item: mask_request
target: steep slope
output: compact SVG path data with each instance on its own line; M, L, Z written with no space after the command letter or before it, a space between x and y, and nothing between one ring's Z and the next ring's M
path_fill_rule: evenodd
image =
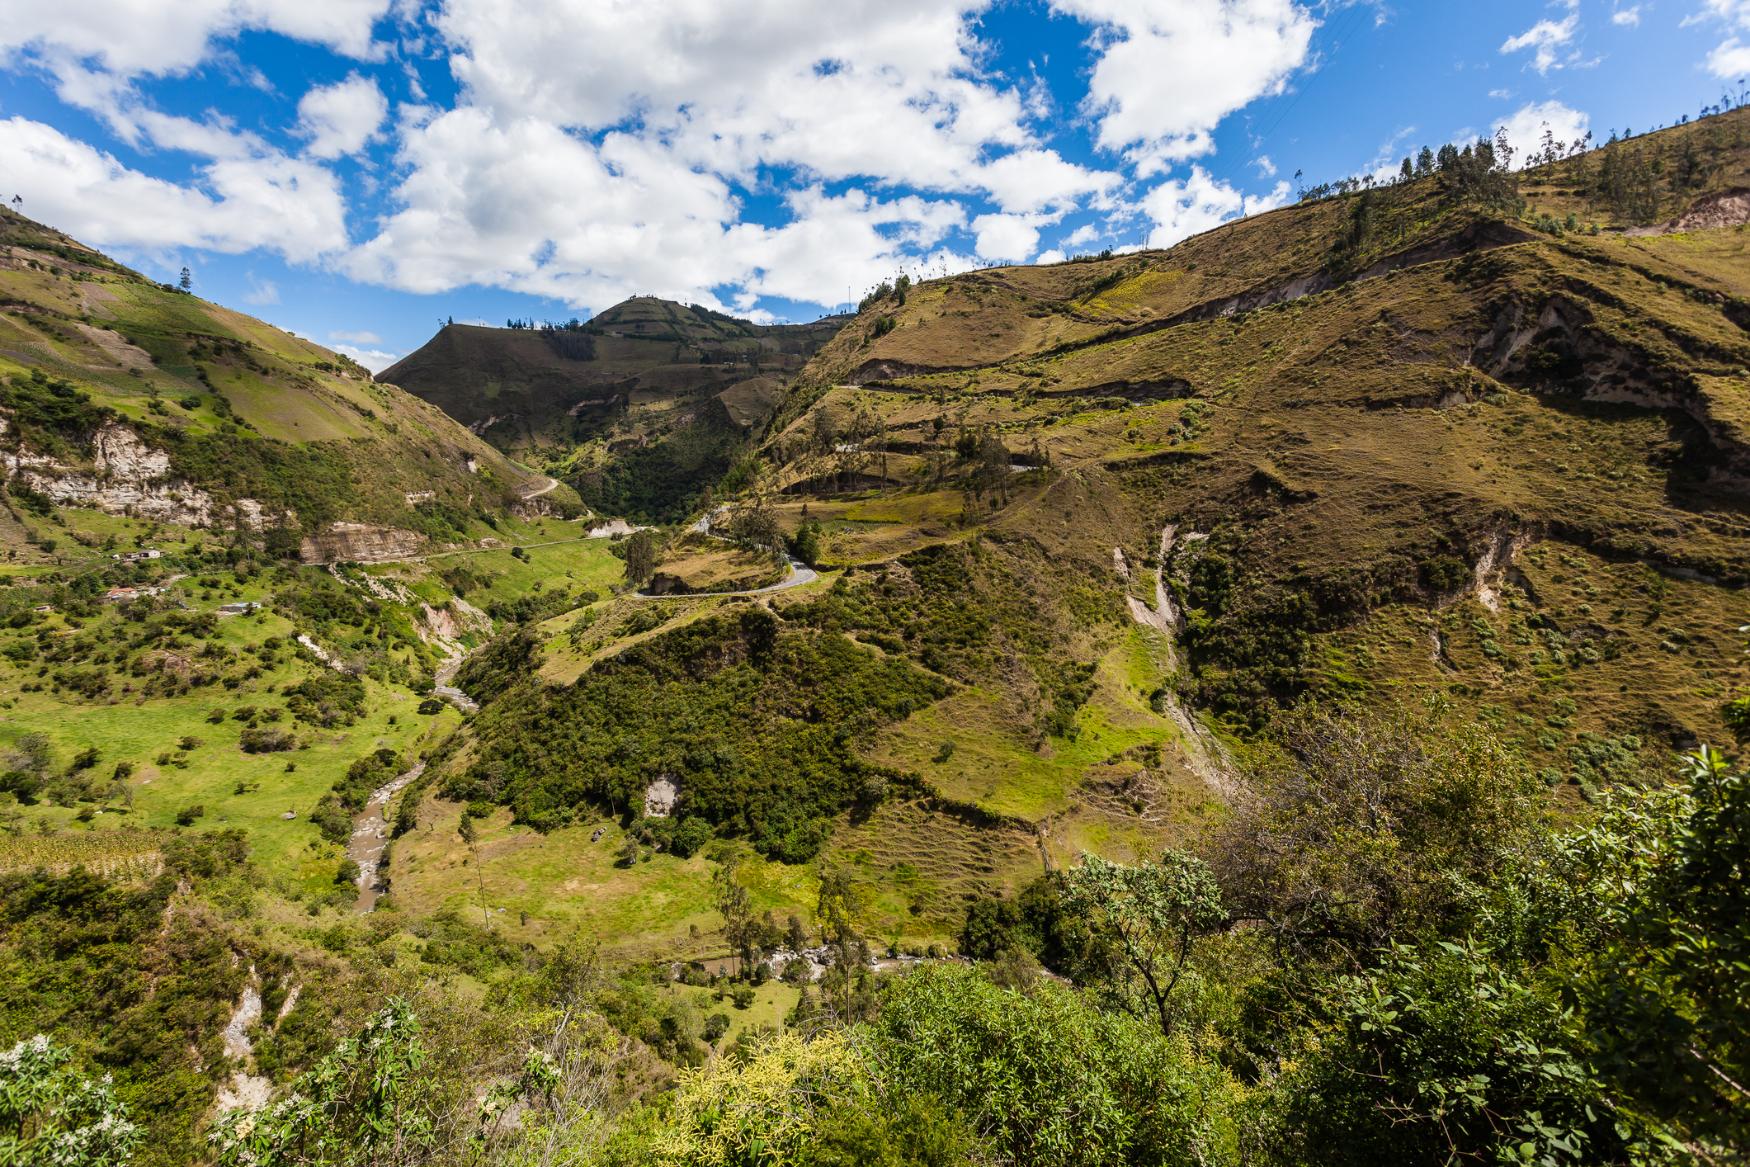
M1667 767L1674 748L1731 738L1720 706L1747 679L1736 630L1750 559L1742 412L1750 378L1743 190L1750 188L1750 113L1741 111L1513 174L1472 154L1417 182L1304 202L1158 251L1047 267L978 272L897 290L867 305L804 370L762 449L766 464L730 507L809 534L823 573L817 583L749 599L613 600L551 622L524 648L545 681L512 670L445 779L455 797L507 802L523 820L555 827L595 806L635 806L638 786L664 776L680 789L678 812L789 860L821 847L863 881L882 930L940 936L968 888L1012 881L1088 849L1123 857L1201 833L1234 797L1247 752L1268 749L1275 711L1304 700L1390 705L1436 696L1503 734L1565 796L1582 796L1635 767ZM827 753L774 758L768 743L848 691L863 715ZM651 712L694 685L711 699L683 748L663 746ZM760 653L803 666L776 692L754 683ZM776 614L775 624L717 613L750 602ZM579 704L626 711L619 723L578 720ZM698 554L695 535L674 542L670 557ZM732 810L735 785L760 793Z
M463 536L480 517L500 514L542 483L433 407L389 386L374 384L364 369L323 348L166 285L157 285L76 241L8 211L0 217L0 438L12 503L86 506L147 519L264 532L282 551L302 548L309 557L358 556Z
M838 330L843 318L829 318L807 325L762 326L652 297L636 297L583 322L559 326L496 328L452 324L377 379L396 384L439 407L502 450L541 461L606 510L649 517L674 517L690 507L702 488L722 476L746 434L758 432L777 406L791 376Z
M1162 525L1181 533L1164 547L1190 657L1188 693L1200 706L1257 726L1273 706L1309 691L1378 693L1412 683L1507 702L1498 714L1531 717L1552 764L1571 761L1574 724L1661 750L1722 728L1694 682L1734 668L1729 591L1750 576L1743 418L1749 360L1745 212L1747 115L1742 111L1534 169L1519 186L1497 172L1493 193L1471 194L1459 169L1411 184L1300 205L1214 231L1168 251L1044 269L1006 269L930 284L872 307L816 360L817 398L773 441L785 488L821 504L847 486L907 495L939 482L980 490L967 433L996 437L1019 458L1122 504L1139 530L1052 529L1052 513L1001 508L991 523L1088 562L1108 562L1115 541L1135 563L1152 554ZM1695 590L1682 617L1647 595ZM1588 714L1557 713L1552 732L1541 705L1581 703ZM820 439L851 429L858 449L848 481L846 442ZM859 559L859 531L843 529L838 553Z

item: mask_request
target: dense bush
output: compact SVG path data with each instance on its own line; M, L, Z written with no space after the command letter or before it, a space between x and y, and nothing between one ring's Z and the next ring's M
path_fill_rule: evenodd
M366 692L364 683L359 677L330 670L322 670L295 685L287 686L283 691L287 709L300 721L325 728L345 727L356 723L366 713Z
M762 609L751 608L687 626L629 649L564 689L525 681L484 709L477 722L476 761L445 785L450 798L503 801L522 821L543 829L560 826L600 806L627 814L641 808L646 785L665 775L680 787L680 811L732 834L747 836L762 853L796 863L811 857L826 836L822 819L853 804L870 769L856 757L856 745L876 729L940 698L942 684L900 660L880 657L839 636L785 628Z
M938 1098L950 1110L966 1116L1012 1163L1033 1165L1194 1164L1232 1161L1237 1135L1232 1109L1236 1092L1219 1067L1194 1057L1187 1046L1166 1042L1151 1024L1093 1008L1072 991L1046 983L1026 993L996 987L975 970L944 966L925 969L896 981L885 996L873 1033L876 1060L894 1088Z

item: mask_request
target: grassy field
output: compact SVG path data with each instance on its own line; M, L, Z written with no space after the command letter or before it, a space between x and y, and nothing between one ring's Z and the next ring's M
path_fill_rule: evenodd
M186 696L74 705L54 694L20 692L24 671L10 668L0 674L0 691L11 692L0 715L0 748L14 747L25 734L45 735L60 766L84 749L98 749L103 772L122 762L134 764L124 794L86 823L77 823L71 807L32 807L31 817L68 830L173 828L181 811L202 807L199 828L238 827L248 831L255 860L282 891L297 895L319 892L333 879L341 848L323 841L308 817L315 804L356 759L380 746L415 755L454 728L459 717L447 707L436 715L419 715L420 696L407 689L366 681L368 714L353 726L299 731L299 748L285 753L249 754L239 748L244 725L229 717L214 725L209 713L272 704L278 688L303 679L320 667L302 656L284 656L256 680L228 689ZM219 621L216 643L229 653L241 653L272 638L289 639L294 625L278 616L266 612ZM186 739L199 744L180 749Z
M646 851L644 859L625 868L617 864L625 834L614 820L607 818L543 834L512 824L506 810L478 822L475 848L463 847L457 830L463 807L431 797L420 808L418 829L394 842L392 901L395 910L420 918L447 906L518 940L541 944L578 936L626 958L699 959L724 955L711 888L712 863L701 854L687 859ZM792 912L810 918L815 900L814 876L808 868L766 863L748 855L740 868L757 911L771 910L781 922Z

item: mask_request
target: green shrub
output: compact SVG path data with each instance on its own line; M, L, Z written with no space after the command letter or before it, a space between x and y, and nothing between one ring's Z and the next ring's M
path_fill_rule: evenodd
M1165 1041L1150 1024L1093 1009L1071 991L1046 982L1027 994L994 986L974 969L936 965L902 976L890 985L872 1031L875 1062L883 1067L887 1085L903 1093L933 1097L968 1120L1013 1162L1041 1167L1092 1167L1109 1164L1192 1165L1235 1162L1237 1131L1232 1111L1237 1091L1218 1067L1193 1057L1187 1045Z

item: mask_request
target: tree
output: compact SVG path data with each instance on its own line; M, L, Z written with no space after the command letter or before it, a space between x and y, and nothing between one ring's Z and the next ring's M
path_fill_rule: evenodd
M141 1139L140 1129L129 1120L126 1107L115 1098L109 1077L93 1082L70 1069L71 1051L40 1035L19 1042L0 1056L0 1164L49 1165L56 1167L126 1167Z
M811 520L802 524L790 541L790 549L797 559L809 566L815 566L818 562L820 552L822 529L819 523Z
M192 288L192 275L191 271L187 266L183 266L181 270L178 282L179 289L184 292L190 292Z
M1088 924L1096 944L1087 965L1132 1012L1141 1012L1138 1001L1148 1003L1164 1037L1171 1036L1173 1025L1171 998L1187 968L1195 940L1225 923L1219 887L1205 863L1179 851L1167 850L1157 864L1133 867L1111 863L1093 855L1084 856L1079 866L1065 875L1065 908Z
M756 551L773 552L782 546L783 539L775 516L763 498L755 498L750 504L738 509L729 521L728 530L732 539Z
M723 864L714 872L712 881L715 906L724 919L724 933L726 941L736 956L738 972L745 974L754 959L753 947L758 937L758 923L753 913L750 894L739 879L736 864L732 861Z
M1655 794L1638 839L1630 834L1627 847L1636 862L1623 886L1642 890L1627 899L1616 934L1595 960L1587 988L1594 1020L1589 1037L1606 1069L1636 1096L1644 1108L1705 1138L1745 1148L1750 1140L1750 952L1750 777L1706 747L1686 762L1687 787L1674 796Z
M637 530L626 540L625 549L626 577L628 584L634 587L641 587L649 581L654 573L658 557L658 543L653 533L647 530Z
M1288 717L1277 728L1289 756L1259 777L1217 841L1214 859L1230 907L1239 918L1264 922L1278 942L1309 956L1361 968L1396 937L1429 928L1462 935L1468 891L1492 878L1503 852L1515 845L1535 822L1538 784L1521 760L1499 741L1455 720L1443 704L1366 718L1318 712Z

